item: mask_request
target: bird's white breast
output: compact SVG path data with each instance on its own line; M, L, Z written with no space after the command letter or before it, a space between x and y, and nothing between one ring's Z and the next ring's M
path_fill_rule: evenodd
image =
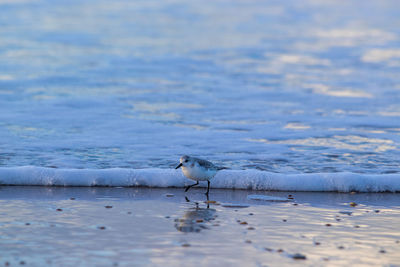
M182 166L182 170L184 174L184 175L190 179L197 181L204 181L209 180L214 177L217 171L218 170L212 169L207 169L202 167L197 164L194 164L192 168L192 166L186 167Z

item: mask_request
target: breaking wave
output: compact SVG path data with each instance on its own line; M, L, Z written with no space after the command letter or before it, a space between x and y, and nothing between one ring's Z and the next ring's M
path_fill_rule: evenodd
M289 191L340 192L400 192L400 174L362 174L346 172L338 173L317 173L289 174L275 173L256 170L221 170L211 182L211 188L262 190ZM99 169L62 169L28 166L22 167L6 167L0 168L0 185L72 186L147 187L183 187L193 182L183 176L180 170L168 169L131 169L121 168Z

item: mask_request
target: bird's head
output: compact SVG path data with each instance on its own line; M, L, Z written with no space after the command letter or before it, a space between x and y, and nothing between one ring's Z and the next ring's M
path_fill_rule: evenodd
M180 160L180 164L174 169L177 169L183 166L183 167L187 167L190 163L191 159L189 156L185 155L181 157Z

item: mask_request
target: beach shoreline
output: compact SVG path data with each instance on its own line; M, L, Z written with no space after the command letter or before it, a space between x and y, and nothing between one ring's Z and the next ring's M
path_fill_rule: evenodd
M282 266L302 263L308 265L338 265L351 264L374 265L394 265L400 261L400 233L396 227L400 222L400 193L344 193L282 192L211 189L208 202L202 188L194 188L185 195L181 188L68 187L1 186L0 191L0 247L0 264L27 264L31 266L57 265L98 266L174 266L178 265L195 266L202 265L215 266L223 264L254 266ZM253 200L260 196L269 196L268 200Z

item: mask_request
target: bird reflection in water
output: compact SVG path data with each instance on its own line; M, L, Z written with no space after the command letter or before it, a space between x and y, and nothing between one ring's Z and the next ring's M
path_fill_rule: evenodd
M183 232L199 232L204 229L208 229L207 224L214 220L217 217L215 209L210 208L207 202L207 208L203 208L199 207L199 203L195 202L195 205L191 207L186 210L181 218L175 220L175 227L178 231ZM187 202L191 201L185 196Z

